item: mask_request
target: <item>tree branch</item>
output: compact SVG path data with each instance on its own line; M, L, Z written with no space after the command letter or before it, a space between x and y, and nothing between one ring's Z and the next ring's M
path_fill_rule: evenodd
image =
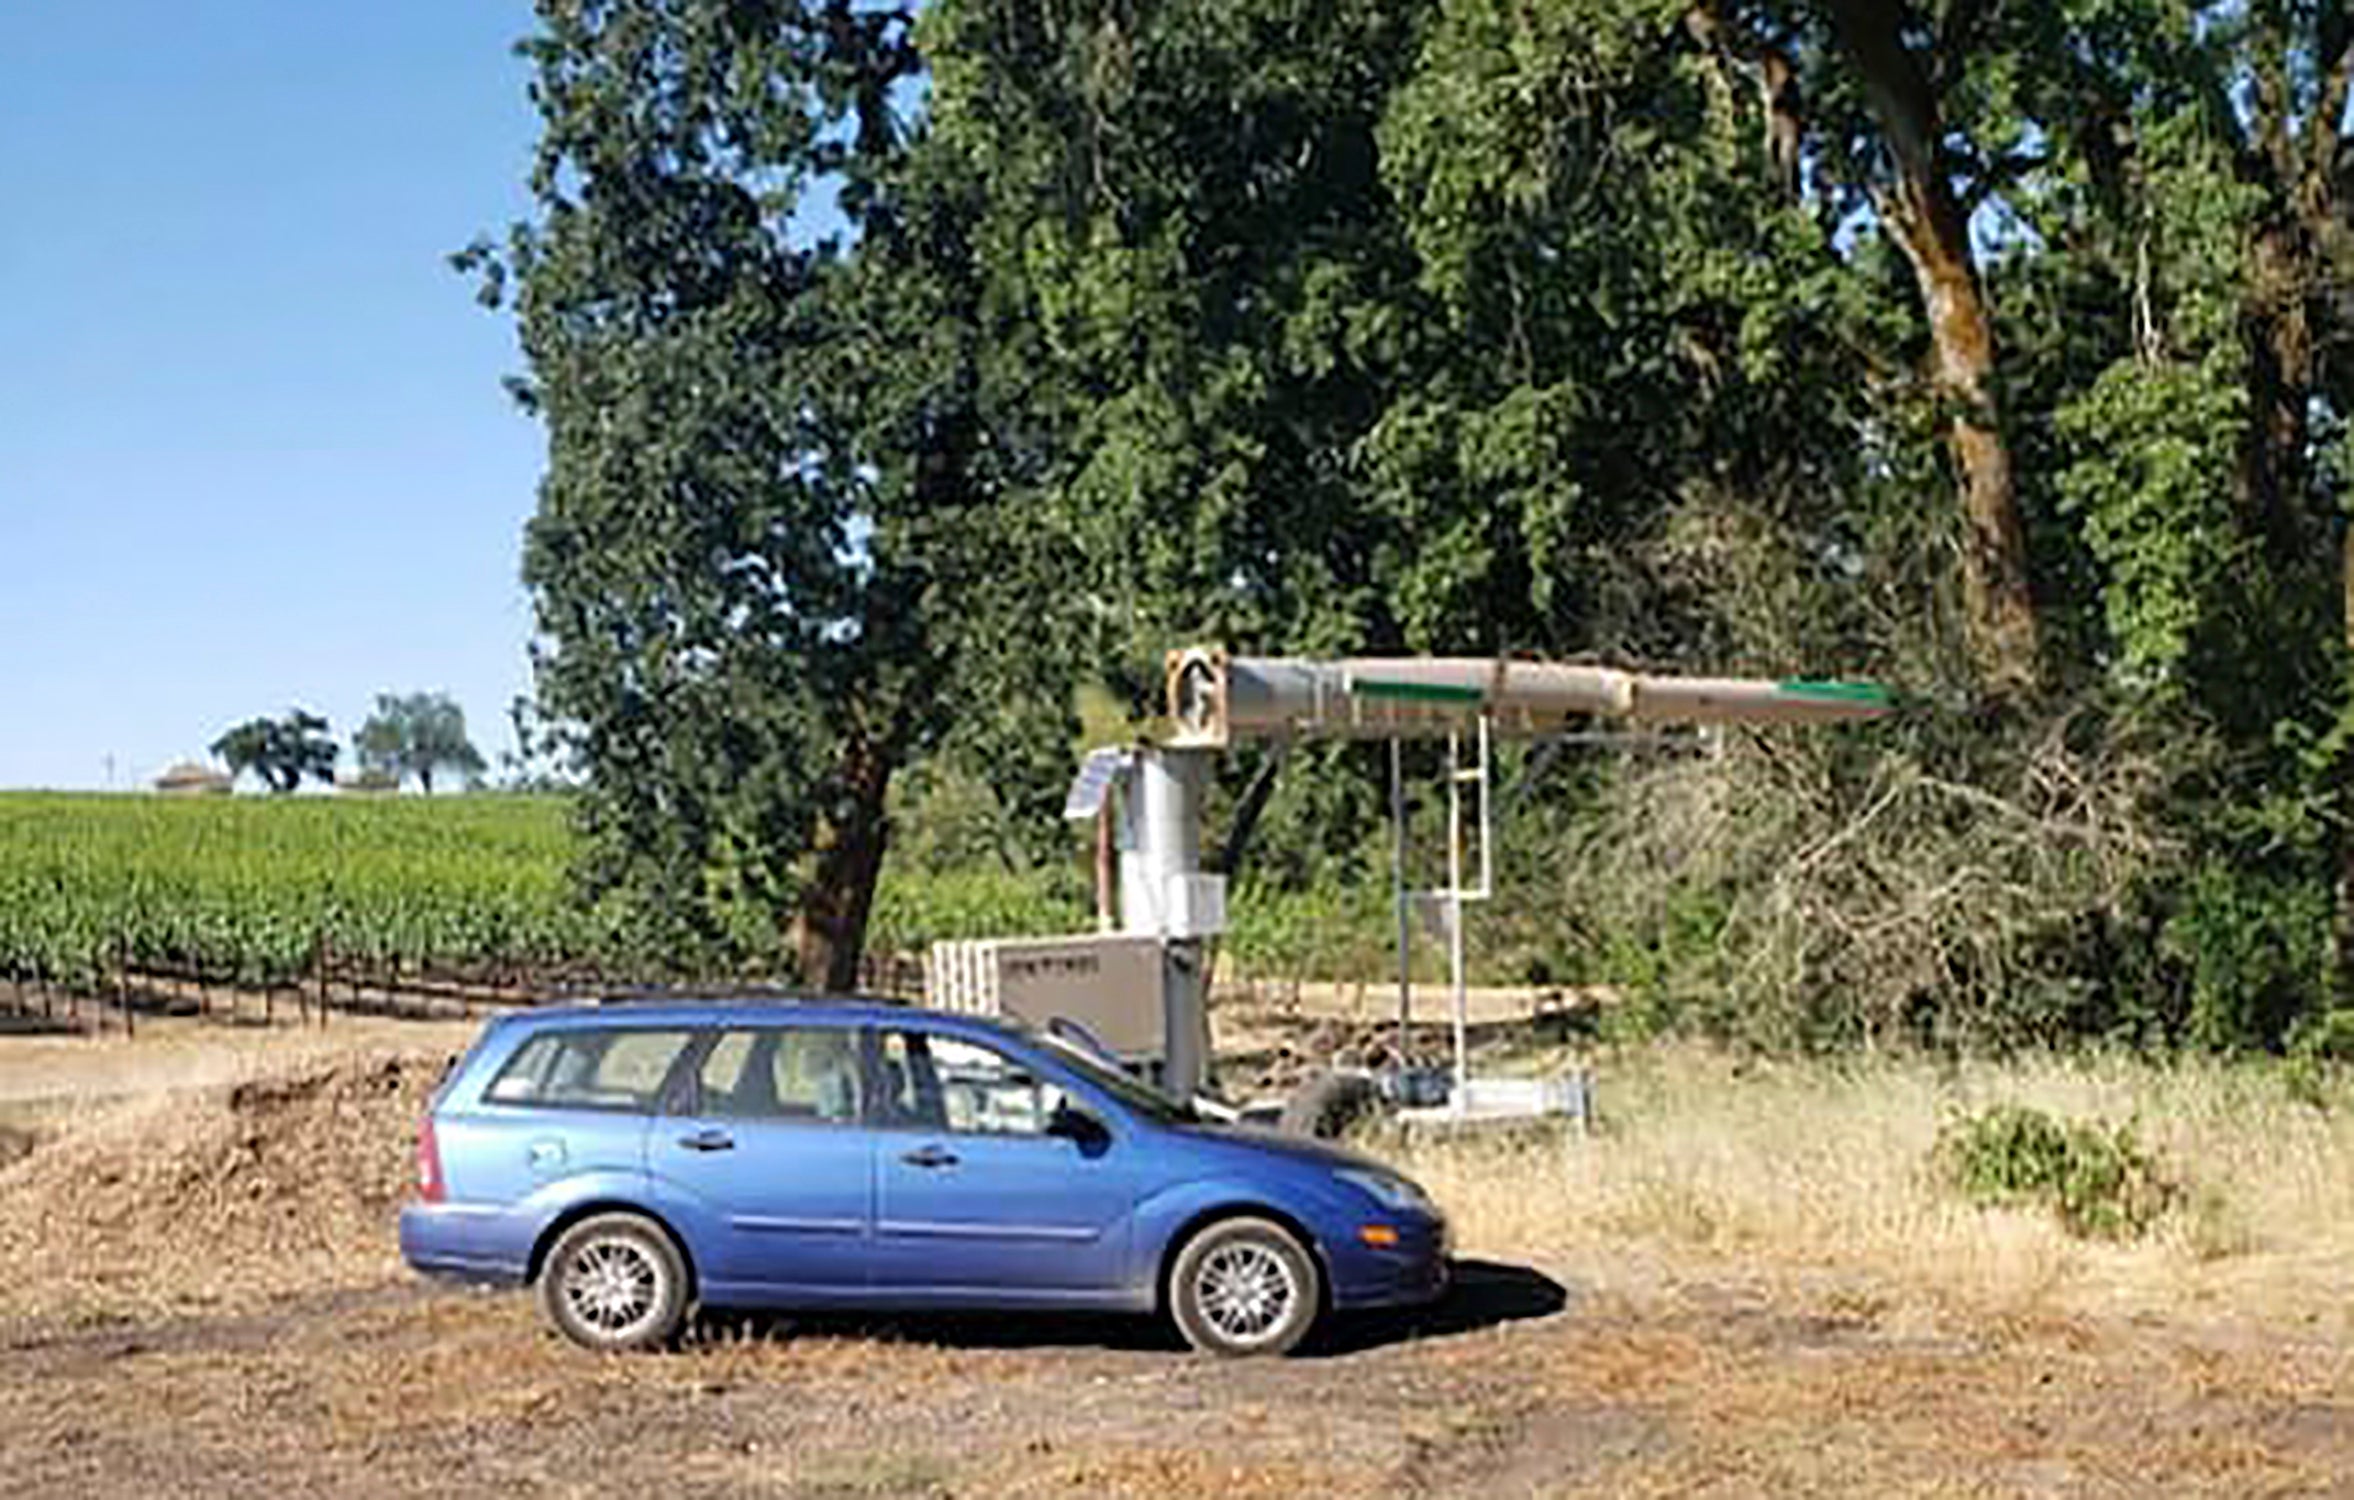
M2274 32L2255 51L2251 70L2255 95L2256 117L2253 126L2256 145L2271 168L2273 182L2285 185L2295 183L2298 174L2291 150L2289 125L2290 97L2288 49L2286 39Z
M1988 8L1983 0L1952 0L1938 29L1937 56L1932 63L1933 81L1940 92L1952 85L1977 42Z
M2333 181L2332 174L2342 134L2350 87L2354 87L2354 17L2343 2L2327 6L2320 19L2318 56L2322 70L2322 81L2309 126L2309 137L2303 181L2316 209L2324 207Z
M1970 214L2001 190L2018 182L2027 175L2050 165L2053 159L2052 154L2045 151L2019 151L1998 156L1976 173L1961 195L1964 213Z
M1778 188L1793 202L1801 196L1801 171L1805 128L1804 99L1795 65L1786 47L1756 35L1726 11L1720 0L1699 0L1686 11L1684 22L1688 34L1717 62L1721 76L1733 65L1752 74L1764 118L1765 146L1773 165Z
M2272 182L2268 162L2251 138L2247 127L2233 104L2225 82L2206 53L2192 47L2180 58L2185 71L2192 81L2200 112L2209 127L2226 145L2241 183L2260 187Z
M1918 178L1934 175L1940 127L1935 84L1922 60L1903 37L1903 27L1912 14L1910 6L1878 0L1831 0L1830 7L1837 29L1853 57L1901 177Z

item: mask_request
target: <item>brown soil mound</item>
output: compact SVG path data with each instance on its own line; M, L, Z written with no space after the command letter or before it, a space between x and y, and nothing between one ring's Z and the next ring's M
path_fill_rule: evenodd
M308 1060L292 1070L220 1088L147 1100L92 1119L0 1171L0 1316L87 1316L250 1304L290 1292L335 1289L381 1282L398 1274L394 1216L412 1180L414 1131L428 1093L449 1059L441 1054L397 1053Z

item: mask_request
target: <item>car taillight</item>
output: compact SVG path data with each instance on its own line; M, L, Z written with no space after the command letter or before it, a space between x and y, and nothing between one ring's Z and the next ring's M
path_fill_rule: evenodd
M416 1152L417 1188L420 1200L429 1203L443 1202L445 1198L445 1187L433 1118L429 1115L423 1119L418 1132Z

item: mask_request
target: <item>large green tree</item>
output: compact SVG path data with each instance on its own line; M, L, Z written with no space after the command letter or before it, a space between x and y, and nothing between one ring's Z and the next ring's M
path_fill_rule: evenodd
M500 247L480 245L463 257L495 301L512 294L531 371L519 394L548 427L550 460L523 559L539 622L538 693L546 730L582 772L589 889L619 901L650 944L672 953L787 956L811 983L851 986L888 837L889 787L898 770L941 738L987 670L969 651L1050 638L1032 607L1025 638L993 630L992 587L1023 549L997 520L985 477L975 380L951 183L926 188L907 173L913 15L843 3L541 0L538 32L525 43L544 129L532 181L539 212ZM844 228L817 240L829 203Z
M425 794L431 795L435 774L447 770L463 776L480 776L486 761L468 737L462 707L445 693L379 694L373 713L353 737L354 752L364 768L389 775L394 782L414 776Z

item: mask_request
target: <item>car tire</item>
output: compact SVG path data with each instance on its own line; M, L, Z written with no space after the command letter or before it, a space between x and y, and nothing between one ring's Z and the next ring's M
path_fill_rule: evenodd
M1361 1074L1329 1071L1313 1075L1290 1096L1283 1108L1279 1128L1287 1133L1329 1139L1338 1137L1375 1111L1380 1092L1372 1079Z
M612 1211L588 1217L567 1228L545 1255L536 1289L542 1314L555 1330L583 1347L603 1353L666 1347L682 1326L690 1300L685 1260L666 1229L640 1214Z
M1313 1256L1286 1228L1262 1217L1239 1217L1216 1221L1194 1234L1183 1246L1172 1265L1166 1303L1180 1332L1196 1351L1227 1357L1273 1356L1288 1353L1312 1330L1322 1306L1321 1279Z

